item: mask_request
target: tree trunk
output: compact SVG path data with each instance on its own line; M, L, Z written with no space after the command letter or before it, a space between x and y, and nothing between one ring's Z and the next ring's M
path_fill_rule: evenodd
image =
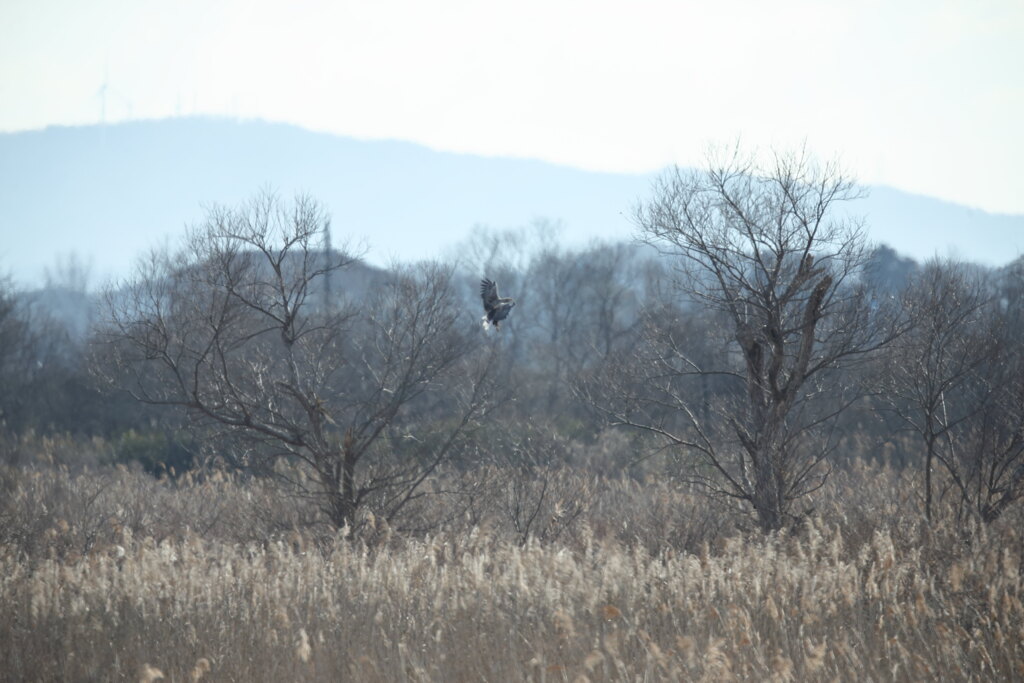
M350 431L345 436L341 451L338 456L341 460L340 477L334 476L330 482L325 482L325 487L330 492L328 512L332 524L339 529L346 527L353 528L355 521L355 516L359 502L355 488L355 467L358 455L354 447L354 440Z
M783 527L785 515L785 501L782 491L781 480L784 473L780 472L774 448L768 447L762 449L755 465L755 476L751 502L757 515L759 525L764 532L777 531Z
M925 511L927 523L931 523L932 519L932 489L933 491L932 477L934 462L935 445L936 437L931 433L930 420L929 423L928 433L926 437L925 487Z

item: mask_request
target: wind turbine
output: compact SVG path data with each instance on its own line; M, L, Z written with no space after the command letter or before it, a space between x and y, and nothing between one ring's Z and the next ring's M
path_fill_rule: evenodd
M109 71L108 66L105 62L103 80L96 93L96 97L98 97L100 101L100 122L101 126L105 126L106 122L106 102L109 89Z
M132 118L132 103L126 96L116 89L111 87L109 81L109 65L105 63L102 83L97 90L95 96L100 102L100 118L99 122L101 126L106 126L106 121L107 103L109 95L114 95L120 100L127 118Z

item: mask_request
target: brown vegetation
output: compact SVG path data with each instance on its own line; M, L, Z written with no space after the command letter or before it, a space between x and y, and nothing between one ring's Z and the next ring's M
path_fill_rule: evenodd
M258 480L219 475L158 479L121 467L74 473L62 464L3 469L4 502L0 514L0 656L3 680L242 680L1010 680L1024 675L1024 605L1021 598L1024 545L1019 507L976 531L956 522L954 505L938 506L930 527L920 514L920 478L858 459L813 496L818 513L799 528L767 536L749 527L751 520L726 508L711 510L707 498L658 479L599 478L569 469L545 473L547 492L586 491L585 500L553 500L536 523L545 528L572 504L582 510L549 541L521 537L509 512L512 474L476 472L477 502L429 534L394 533L385 523L369 520L359 538L334 532L313 503L283 499ZM51 440L35 446L51 460L60 443Z

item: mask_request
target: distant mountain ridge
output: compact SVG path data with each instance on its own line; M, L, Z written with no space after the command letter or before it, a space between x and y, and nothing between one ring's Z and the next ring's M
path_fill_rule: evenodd
M627 216L635 202L647 194L654 175L595 173L530 160L480 157L435 151L412 143L389 141L363 141L267 122L188 118L0 134L0 273L11 272L20 282L38 281L57 255L73 252L93 261L97 275L124 275L136 257L166 239L176 241L185 225L201 222L208 204L236 205L266 187L286 196L305 191L323 203L332 215L332 229L336 246L347 238L368 244L367 261L377 264L439 256L480 224L500 228L525 226L540 218L563 223L562 238L569 244L583 244L589 239L630 239L634 230ZM867 216L870 237L916 259L952 253L990 265L1002 265L1024 252L1024 215L995 215L887 188L871 188L871 195L854 208Z

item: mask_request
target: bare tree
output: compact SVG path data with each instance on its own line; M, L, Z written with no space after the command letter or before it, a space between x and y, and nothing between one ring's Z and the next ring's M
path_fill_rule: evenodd
M533 348L537 350L532 360L546 388L544 402L547 413L551 414L564 400L563 391L568 384L567 379L580 362L580 354L588 352L587 344L579 336L584 310L579 304L585 268L585 259L569 254L555 243L542 244L532 258L525 279L527 286L526 301L529 305L530 320L524 332L533 338Z
M970 493L969 497L982 520L988 522L995 520L1013 503L1024 500L1024 381L1024 312L1024 259L1020 258L1006 267L1000 275L996 296L993 302L998 353L993 355L986 374L996 380L993 398L987 405L982 428L975 430L967 455L965 479Z
M36 292L18 291L8 279L0 277L0 433L8 431L15 433L31 429L45 432L57 425L66 429L70 426L63 420L65 411L69 406L60 401L68 391L76 354L76 347L66 330L54 317L51 310Z
M321 295L325 277L353 263L353 257L321 248L326 216L314 200L301 196L289 206L267 192L236 210L214 208L203 225L191 231L182 251L156 251L140 264L136 277L106 295L107 325L103 336L111 362L101 370L108 380L147 403L179 407L213 434L237 461L267 468L278 462L291 464L274 470L301 490L316 497L335 526L355 525L359 507L369 505L390 519L421 492L421 485L490 406L487 359L476 359L468 320L461 326L449 268L433 265L398 270L368 301L331 303ZM438 424L444 425L440 438L424 438Z
M89 291L92 278L92 272L93 268L91 259L85 259L75 252L70 252L57 255L52 266L46 267L44 271L45 283L47 289L65 290L77 293L83 294Z
M1024 361L1018 341L1017 349L1001 348L991 369L993 380L990 397L970 422L963 439L958 441L948 460L944 460L960 493L961 510L970 509L983 523L990 523L999 518L1010 505L1024 499L1024 384L1019 380L1024 374Z
M603 359L630 342L639 326L639 303L643 295L643 269L645 265L639 256L637 247L625 243L617 244L595 244L577 256L584 264L584 272L578 297L585 314L581 332L590 355L596 355ZM583 368L589 358L585 358L578 365Z
M1007 314L1014 315L1007 305L1003 311L992 276L980 268L952 262L932 262L913 280L904 295L904 305L916 321L912 330L895 344L884 372L884 393L891 412L920 437L924 445L925 515L931 521L935 502L934 469L941 465L948 485L956 494L960 513L970 512L986 523L993 521L1011 504L1024 495L1024 389L1020 380L1024 365L1021 343Z
M583 390L616 423L646 430L674 452L687 454L687 476L717 492L749 503L764 530L776 530L787 522L793 501L820 486L829 471L826 460L834 448L836 417L860 395L842 370L892 340L900 329L885 316L886 306L867 292L860 276L867 258L861 226L836 216L836 204L860 196L855 186L833 165L818 166L805 155L779 156L765 169L733 152L699 172L670 171L657 180L652 197L634 212L641 239L675 264L676 286L666 295L678 298L652 307L645 341L629 359L620 359L600 381ZM703 309L717 321L719 353L706 354L710 366L690 354L686 319ZM710 377L728 387L709 411L698 409Z
M982 409L989 395L989 386L976 375L996 351L988 306L990 295L985 277L980 271L958 263L930 262L914 277L902 298L904 307L916 323L892 348L883 372L883 394L892 412L924 442L925 513L928 520L932 519L934 490L933 477L937 459L950 463L945 447L952 442L955 434Z
M529 308L533 325L540 357L547 359L551 366L541 368L550 382L548 409L553 409L563 398L560 393L587 367L621 347L636 329L639 316L638 294L640 274L634 247L625 244L615 245L593 244L586 249L570 250L547 244L533 256L527 275L527 294L533 297Z
M36 362L34 347L38 341L28 318L28 312L8 279L4 278L0 280L0 432L17 426L22 415L25 398L25 392L32 383Z

